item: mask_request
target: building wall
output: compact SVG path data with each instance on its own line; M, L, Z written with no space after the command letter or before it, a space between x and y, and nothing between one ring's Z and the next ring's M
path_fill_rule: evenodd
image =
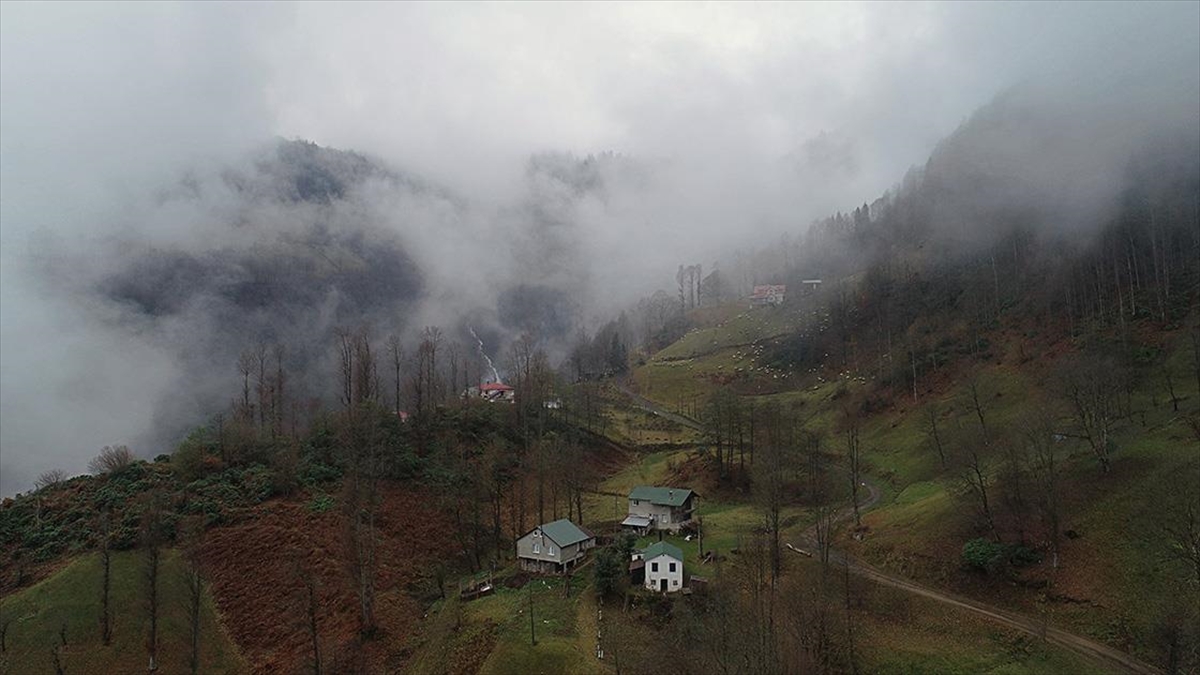
M674 508L663 505L657 505L645 500L632 500L628 500L628 515L635 515L654 518L653 529L677 531L682 523L689 519L687 514L694 501L694 494L683 506Z
M582 558L584 551L594 546L594 540L590 539L561 548L549 538L542 535L539 528L517 540L517 555L523 569L532 569L536 567L548 567L548 569L537 571L555 571L556 566L576 562ZM530 563L547 563L547 565L535 565ZM537 543L537 552L533 551Z
M673 521L670 507L662 505L656 505L646 500L635 500L629 499L628 514L642 516L654 519L656 526L661 527L660 523L665 520L669 521Z
M647 560L645 566L645 581L644 586L647 590L656 591L661 591L661 585L660 580L667 579L667 592L675 592L683 589L683 563L667 555L663 554L651 560ZM672 563L675 567L675 572L670 571Z

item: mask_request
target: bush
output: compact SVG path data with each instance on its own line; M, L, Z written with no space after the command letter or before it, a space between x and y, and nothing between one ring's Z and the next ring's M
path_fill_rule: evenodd
M978 538L966 542L963 547L961 556L964 563L971 568L984 571L992 571L1003 562L1006 555L1006 547L1002 544L994 542L982 538Z
M308 510L313 513L325 513L333 507L334 503L334 499L331 495L325 494L320 494L314 496L308 505Z
M306 486L311 487L323 484L341 478L342 474L341 469L335 466L315 461L308 461L303 464L299 474L300 482Z
M961 556L964 563L971 568L992 573L996 572L1007 567L1023 567L1040 561L1041 557L1038 553L1023 545L998 543L982 538L977 538L964 543Z
M132 452L127 446L120 445L118 446L105 446L98 455L89 462L89 470L96 474L118 473L133 463L135 458Z

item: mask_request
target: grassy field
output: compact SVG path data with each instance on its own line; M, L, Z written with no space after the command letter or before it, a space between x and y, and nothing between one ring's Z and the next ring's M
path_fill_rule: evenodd
M883 675L913 675L927 673L954 675L972 675L980 673L995 675L1039 675L1084 673L1104 675L1095 665L1067 651L1048 645L1029 635L1000 627L960 612L947 612L944 606L929 600L882 587L869 587L863 609L856 612L861 645L862 671Z
M581 630L595 606L587 586L590 575L585 569L574 576L567 594L563 578L535 577L522 588L509 588L500 583L494 594L466 603L453 598L437 605L431 611L422 632L425 637L408 671L416 675L445 673L476 672L486 675L506 675L547 673L582 674L598 672L594 652L594 632ZM529 616L531 596L533 608L533 643Z
M883 410L865 418L861 434L868 474L884 493L880 504L864 519L868 529L862 542L843 541L855 553L896 572L1028 612L1043 612L1055 623L1153 660L1152 646L1134 636L1151 634L1156 621L1180 598L1197 598L1179 566L1165 562L1156 511L1163 485L1200 456L1200 448L1181 416L1200 407L1186 334L1155 334L1161 356L1148 358L1137 371L1129 405L1134 417L1121 421L1116 434L1113 472L1103 476L1087 445L1080 438L1064 440L1063 529L1073 532L1063 543L1061 569L1051 575L1047 561L1021 572L1031 587L999 586L963 569L958 555L965 540L979 536L972 498L966 494L955 459L978 426L964 369L931 373L918 389L919 399L898 393ZM871 385L860 377L765 372L757 366L755 343L764 344L789 323L751 314L730 316L697 329L635 370L634 379L642 394L665 405L703 408L705 398L722 383L760 403L776 402L817 430L833 431L841 399ZM1054 354L1071 353L1073 346L1021 345L1019 333L1010 331L995 338L997 356L974 367L989 428L1018 439L1029 413L1057 400ZM1058 661L990 665L952 656L962 667L951 668L936 655L956 651L931 649L927 661L914 654L910 671L880 662L880 672L925 672L933 669L966 672L1072 672ZM926 431L925 411L934 409L951 466L943 467ZM993 507L1005 521L1005 507L998 493L998 457L992 459ZM1169 369L1181 409L1176 413L1169 401L1163 367ZM827 450L840 454L840 438L827 435ZM734 528L754 522L750 516ZM1006 538L1015 536L1008 522Z
M1145 634L1162 602L1143 596L1146 578L1160 578L1169 571L1152 547L1153 509L1147 495L1197 452L1153 377L1139 382L1131 405L1140 414L1120 429L1114 474L1102 478L1087 448L1074 440L1065 467L1064 527L1080 534L1064 542L1062 571L1047 587L992 580L963 570L958 555L965 540L979 535L972 505L955 469L943 467L926 434L924 411L935 406L948 452L957 452L975 421L965 379L944 374L915 400L901 396L863 421L862 439L869 476L883 491L881 503L866 515L862 542L845 537L839 545L874 563L916 579L1012 608L1154 659L1148 646L1131 642L1131 634ZM536 646L529 642L528 589L506 589L471 603L447 602L429 615L415 673L613 672L612 659L595 660L595 600L589 591L590 568L577 575L569 596L558 579L534 580ZM860 671L887 674L947 673L1013 675L1096 672L1093 664L1037 639L940 604L861 580L855 582L856 641ZM754 345L787 328L796 317L758 315L732 309L710 313L711 325L694 331L635 370L632 378L642 393L669 408L691 413L718 384L727 383L759 405L775 404L827 435L826 453L842 453L836 428L841 402L872 386L867 380L847 374L778 375L758 369ZM607 477L585 501L585 521L592 523L620 520L626 513L625 494L636 485L685 485L697 480L699 437L653 427L659 420L628 406L611 390L605 400L611 438L632 447L631 462ZM702 490L698 513L705 523L705 548L726 556L722 566L700 564L698 540L668 535L663 538L683 550L687 574L706 576L715 583L737 569L742 555L733 554L763 520L750 492ZM1031 404L1050 397L1045 373L1004 356L980 365L977 376L989 427L1017 433ZM601 623L625 641L623 672L655 671L662 648L664 620L609 606ZM1200 403L1200 394L1186 377L1190 362L1177 341L1168 359L1186 408ZM784 510L784 541L797 535L812 523L808 510L791 505ZM785 575L818 576L809 560L789 556ZM1046 565L1023 571L1022 578L1038 582ZM659 540L657 535L637 540L641 548ZM674 604L694 602L693 598L675 597ZM1179 587L1180 598L1194 591Z
M78 557L60 571L37 584L5 598L0 609L0 623L8 622L5 651L0 657L0 674L27 675L55 672L52 652L59 647L61 665L66 673L143 673L148 665L145 644L148 625L141 583L141 558L137 552L117 552L113 554L111 594L113 613L112 643L107 647L101 644L99 622L101 564L97 553ZM190 631L184 600L186 594L179 555L172 550L165 555L160 572L159 672L167 675L189 672L187 662ZM221 625L207 592L202 607L200 672L213 674L244 673L249 670ZM64 626L67 646L60 648Z
M607 384L599 388L599 405L606 422L601 432L612 441L627 447L672 446L687 447L700 441L700 435L696 430L637 407L631 406L626 396L614 387Z

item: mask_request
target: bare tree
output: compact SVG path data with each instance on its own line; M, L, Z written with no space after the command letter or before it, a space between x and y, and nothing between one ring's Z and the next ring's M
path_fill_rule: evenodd
M987 470L987 459L990 447L985 437L981 435L969 435L962 441L959 455L961 479L975 499L978 510L992 536L999 542L999 534L996 527L989 494L990 480Z
M263 341L259 341L254 348L253 353L255 376L255 390L258 401L258 425L260 429L266 427L270 395L270 389L267 370L268 354L267 344Z
M1193 373L1196 379L1198 390L1200 392L1200 321L1195 321L1189 331L1189 336L1192 349L1192 354Z
M244 420L252 420L254 415L252 405L250 399L250 376L254 372L255 362L255 358L254 353L250 350L243 350L239 356L237 367L238 371L242 378L242 398L240 407L238 412Z
M836 519L837 508L830 497L828 482L828 473L825 463L825 459L821 452L821 437L815 433L806 431L803 435L802 444L804 449L808 487L808 494L815 516L814 532L823 573L827 572L832 547L833 529Z
M1173 412L1179 412L1179 406L1180 398L1176 391L1172 370L1166 362L1161 365L1161 370L1165 387L1172 405Z
M985 416L985 408L980 390L980 384L978 376L972 376L968 381L968 407L976 414L982 433L983 440L985 444L990 444L991 439Z
M355 351L355 335L349 328L339 327L334 331L337 339L339 363L340 397L344 408L349 411L353 408L355 401L354 387L355 365L354 361Z
M404 358L404 354L400 338L394 334L388 337L387 347L393 372L394 398L393 400L395 412L398 416L401 411L401 371Z
M761 428L764 438L754 465L754 491L763 513L764 523L768 539L768 550L772 582L777 580L781 571L781 548L780 541L782 509L785 501L785 482L793 472L791 459L795 440L794 428L789 417L783 415L777 406L771 405L763 411Z
M1026 519L1028 508L1027 500L1026 469L1027 458L1025 443L1004 438L998 444L1001 449L1000 492L1004 505L1016 524L1020 541L1023 545L1026 540Z
M1067 363L1061 371L1062 391L1070 406L1078 435L1085 439L1100 464L1102 472L1107 473L1111 468L1111 455L1114 448L1113 433L1121 414L1120 397L1123 374L1110 360L1099 358L1084 358Z
M272 403L272 436L280 436L284 435L286 406L285 387L287 379L283 365L286 352L284 344L276 344L273 348L273 353L276 371L272 383L273 395L271 399Z
M847 410L843 422L845 433L848 470L850 479L853 511L856 526L861 526L859 491L861 483L861 445L859 435L859 423L857 415L853 410Z
M116 472L132 464L134 460L134 455L128 447L123 445L116 446L105 446L98 455L89 462L89 470L96 474L103 474Z
M1181 471L1174 472L1161 493L1161 502L1158 510L1158 524L1165 547L1165 556L1189 566L1195 574L1195 582L1200 585L1200 462L1192 461Z
M142 576L145 594L145 606L149 623L146 644L149 660L148 670L152 672L157 670L158 634L160 575L162 548L165 543L163 533L163 515L160 494L151 494L146 509L143 513L141 532L141 541L144 558Z
M946 467L946 457L938 427L938 419L940 412L935 403L930 403L925 407L924 412L925 431L927 438L932 444L938 455L940 463L943 469Z
M430 326L424 329L422 333L422 340L418 346L416 370L413 381L414 403L418 416L429 414L440 400L440 378L437 367L437 356L442 340L442 333L439 328Z
M100 556L102 567L100 613L99 620L101 631L102 645L110 646L112 636L111 615L111 562L110 539L110 513L106 510L100 513Z
M375 632L375 587L378 564L377 552L378 538L376 523L379 499L379 482L382 439L378 412L370 409L368 414L349 417L343 428L343 448L349 459L349 469L345 484L346 530L350 569L357 583L359 602L360 633L367 638Z
M40 490L56 486L63 482L66 478L65 472L59 469L55 469L42 473L35 482L35 489Z
M320 606L319 587L315 574L311 568L297 560L294 567L294 571L300 582L302 590L301 601L304 614L304 627L310 642L313 675L322 675L322 661L318 620Z
M181 575L185 591L183 599L183 608L187 616L189 628L188 662L191 675L197 675L200 671L201 647L201 625L204 582L200 566L200 539L203 533L203 526L197 519L188 519L185 525L183 538Z
M11 613L6 616L0 610L0 654L7 653L7 633L12 623L15 619L15 614ZM0 609L3 609L3 597L0 597Z
M1055 432L1053 415L1043 407L1026 416L1025 444L1029 457L1029 466L1038 508L1050 539L1049 544L1052 568L1057 569L1060 563L1061 483L1063 445L1061 436Z

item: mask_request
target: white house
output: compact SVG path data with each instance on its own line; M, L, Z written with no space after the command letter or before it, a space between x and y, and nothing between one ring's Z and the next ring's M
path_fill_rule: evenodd
M643 550L641 555L645 563L645 577L644 586L647 590L663 592L675 592L684 589L683 554L679 548L665 542L658 542Z

